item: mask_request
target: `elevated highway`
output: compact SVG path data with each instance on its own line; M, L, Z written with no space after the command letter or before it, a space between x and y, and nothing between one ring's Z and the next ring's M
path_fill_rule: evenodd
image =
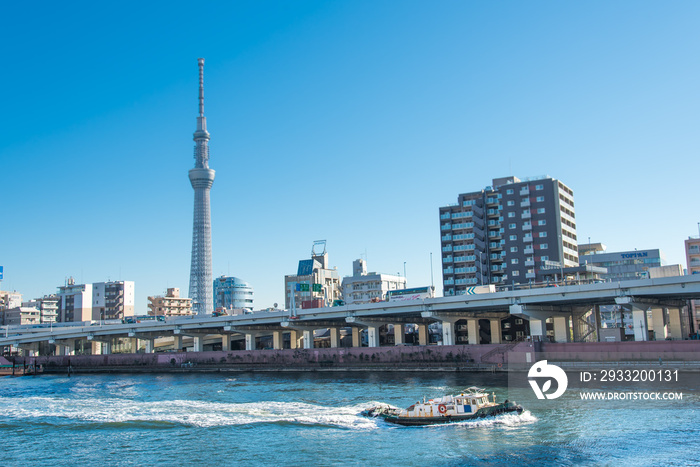
M56 344L61 354L70 353L76 339L100 343L100 352L109 353L114 338L132 338L146 341L146 351L153 351L155 338L171 338L176 349L181 347L183 337L192 338L194 351L203 351L204 339L220 339L223 350L230 350L232 338L244 338L248 350L255 349L256 337L272 336L274 348L283 348L283 335L287 334L292 348L313 346L313 333L317 330L329 330L331 347L339 347L341 328L352 328L353 347L360 347L360 330L366 329L369 347L379 347L379 326L394 323L396 345L404 344L404 323L417 325L420 344L428 344L428 325L441 322L443 345L454 345L458 321L461 329L466 329L469 344L479 344L478 320L489 320L491 343L501 343L501 320L513 315L528 320L532 339L546 339L545 320L553 318L555 341L560 342L591 340L600 325L598 306L617 304L631 311L634 317L635 341L649 340L649 316L657 338L681 339L681 309L691 299L700 299L700 275L663 278L500 291L493 293L432 298L418 301L402 301L300 310L294 318L286 312L259 312L239 316L202 317L196 316L138 323L83 326L55 326L51 328L24 329L20 332L6 328L0 338L0 346L13 346L32 351L40 341Z

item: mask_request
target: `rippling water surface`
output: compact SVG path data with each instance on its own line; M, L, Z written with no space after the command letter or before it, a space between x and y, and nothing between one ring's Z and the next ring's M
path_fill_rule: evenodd
M507 396L507 379L503 374L342 372L286 373L246 373L107 375L44 376L0 379L0 436L3 440L2 465L82 465L97 463L108 465L300 465L371 465L448 466L502 464L529 465L700 465L700 400L695 383L686 384L684 400L657 404L590 404L570 395L549 406L519 415L508 414L491 419L428 427L401 427L358 416L361 410L379 402L405 407L419 399L453 393L470 386L488 387L501 400Z

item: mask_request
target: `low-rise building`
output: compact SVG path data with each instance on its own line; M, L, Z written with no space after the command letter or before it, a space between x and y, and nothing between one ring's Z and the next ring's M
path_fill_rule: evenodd
M339 275L336 268L330 269L324 240L313 243L311 259L299 260L297 274L285 276L285 305L286 309L317 308L328 306L341 299L341 288ZM323 251L317 252L314 248L323 246Z
M41 313L39 309L34 307L29 306L27 307L23 306L19 307L10 308L0 311L2 317L1 321L3 325L18 325L41 324Z
M180 297L180 288L168 288L166 292L165 296L148 296L148 314L152 316L184 316L193 314L192 307L192 299L190 298Z
M250 284L236 277L228 277L223 275L213 281L213 289L215 309L219 311L224 310L245 309L252 310L253 306L254 291Z
M41 298L31 300L28 302L24 302L22 306L27 307L32 307L38 309L40 312L40 321L42 324L47 323L54 323L58 321L59 297L56 295L48 295Z
M4 309L20 307L22 303L22 294L17 292L0 291L0 310Z
M342 294L343 300L346 305L357 304L363 304L385 300L388 292L392 290L406 289L406 278L396 275L384 274L373 272L367 273L366 262L362 259L358 259L353 262L353 275L344 277L342 281Z

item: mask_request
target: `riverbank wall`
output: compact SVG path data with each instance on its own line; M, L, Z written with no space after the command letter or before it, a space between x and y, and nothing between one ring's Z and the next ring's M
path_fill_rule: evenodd
M16 364L23 363L41 365L45 373L136 372L254 371L319 371L348 370L409 371L489 371L524 370L540 359L573 365L584 362L599 362L605 365L631 365L664 362L682 362L687 369L700 369L700 341L655 341L648 342L586 343L553 343L525 342L505 344L438 346L415 346L265 350L243 351L177 352L99 355L16 357Z

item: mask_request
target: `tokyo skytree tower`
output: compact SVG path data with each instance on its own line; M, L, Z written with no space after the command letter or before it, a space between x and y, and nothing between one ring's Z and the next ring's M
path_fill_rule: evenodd
M206 119L204 112L203 75L204 59L199 57L199 115L197 119L197 128L194 134L195 147L194 151L195 167L189 171L189 178L195 194L194 203L193 231L189 296L192 300L193 312L197 314L213 313L213 287L211 241L210 192L215 176L215 171L208 167L209 151L208 143L210 136L206 128Z

